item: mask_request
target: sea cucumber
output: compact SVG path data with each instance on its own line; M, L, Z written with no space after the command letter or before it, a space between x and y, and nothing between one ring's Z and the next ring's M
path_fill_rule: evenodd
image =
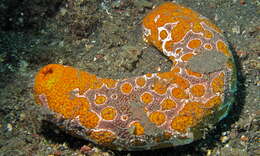
M157 7L145 16L143 20L143 37L145 41L155 47L166 55L172 62L172 66L170 71L161 73L150 73L140 76L118 80L106 78L100 78L93 74L67 66L56 64L51 64L44 67L36 74L34 90L36 102L42 105L56 114L53 118L57 125L64 128L71 133L100 145L114 149L121 150L143 150L168 147L187 144L201 138L204 132L203 128L216 123L226 116L234 99L233 96L236 90L236 71L234 59L221 30L207 19L196 12L190 9L172 2L166 2Z

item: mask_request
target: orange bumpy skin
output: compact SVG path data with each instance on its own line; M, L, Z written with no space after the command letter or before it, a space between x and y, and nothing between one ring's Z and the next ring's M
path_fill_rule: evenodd
M204 17L192 10L171 2L167 2L159 6L150 12L143 20L144 40L154 46L165 54L173 63L171 71L162 73L151 73L141 76L118 80L100 78L95 75L67 66L52 64L46 66L41 69L36 76L34 90L36 102L48 108L55 113L55 122L62 127L75 134L98 144L120 150L141 150L158 148L181 145L189 143L202 137L203 132L203 128L209 124L213 124L225 117L233 100L233 96L235 89L236 75L234 61L231 53L221 32L222 31Z

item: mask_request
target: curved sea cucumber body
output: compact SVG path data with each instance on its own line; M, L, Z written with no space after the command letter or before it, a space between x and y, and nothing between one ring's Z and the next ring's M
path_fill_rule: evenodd
M201 138L203 132L203 127L207 127L208 124L214 124L226 116L229 109L233 101L233 95L236 89L236 71L232 54L229 49L220 29L218 28L207 19L192 10L171 2L167 2L159 6L150 12L143 20L144 40L154 46L161 51L172 60L172 67L169 72L159 73L148 73L141 76L118 80L104 78L100 78L95 75L67 66L52 64L46 66L41 69L36 76L34 89L36 102L47 107L56 114L55 122L60 126L64 127L73 134L107 147L120 150L141 150L168 147L186 144Z

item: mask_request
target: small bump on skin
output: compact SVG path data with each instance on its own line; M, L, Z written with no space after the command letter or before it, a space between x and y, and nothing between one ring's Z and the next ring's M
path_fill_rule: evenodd
M152 112L149 116L150 121L158 126L162 125L166 120L166 117L164 113L160 112L156 111L158 112Z
M191 92L194 96L199 97L203 96L205 93L205 87L202 85L198 85L200 84L192 86L191 91Z
M211 32L207 30L205 30L203 36L204 34L204 37L209 39L213 38L213 36L212 32Z
M171 124L171 128L174 130L178 130L176 131L184 133L186 132L188 127L190 127L193 123L193 121L192 116L178 116L173 118Z
M236 68L233 57L221 30L206 18L202 16L198 13L190 9L172 2L166 2L155 8L143 18L143 40L160 51L172 61L172 65L171 70L166 72L148 73L144 75L117 80L106 78L101 78L96 75L72 67L55 64L51 64L44 67L38 72L35 78L34 91L35 99L36 103L54 112L53 122L70 133L77 136L108 148L119 150L143 150L170 147L182 145L190 143L201 138L208 126L214 124L226 116L233 101L233 96L236 89Z
M108 131L94 131L90 134L90 138L99 144L104 145L108 145L112 143L116 138L116 137L112 132Z
M153 95L151 95L151 93L146 92L142 94L141 97L141 101L146 104L148 104L152 102L153 100Z
M152 86L152 89L158 94L165 94L167 90L168 87L166 83L162 81L157 81L153 83L155 84Z
M99 105L100 104L104 104L106 101L107 97L103 95L96 95L95 99L95 103Z
M126 121L130 118L126 115L122 115L121 118L122 121Z
M152 77L152 73L148 73L147 72L146 77L151 78Z
M145 85L146 81L144 77L139 77L136 79L136 83L139 87L143 87Z
M171 110L177 106L176 102L175 102L171 99L167 99L169 98L165 99L164 99L161 104L162 111L163 110Z
M130 127L133 127L134 131L133 130L133 134L138 136L143 135L145 131L144 128L141 123L137 122L135 122L131 124Z
M208 44L205 44L204 47L206 50L212 50L212 45Z
M86 111L88 112L83 112L79 114L79 118L82 125L88 128L94 128L98 125L99 119L99 117L94 113L90 111Z
M118 95L116 94L112 94L110 97L115 100L117 99Z
M173 47L174 43L173 41L168 41L165 43L165 47L166 51L173 51Z
M116 109L115 109L112 107L107 107L101 110L101 117L105 120L114 120L116 116L117 112Z
M167 38L168 35L166 30L162 30L160 33L160 37L163 41L166 37Z
M131 84L127 82L123 84L122 84L121 88L121 92L125 94L127 94L131 93L131 92L133 88Z
M183 49L181 48L179 48L175 50L176 55L177 54L181 53Z
M173 88L172 91L172 96L178 99L188 99L189 95L187 94L186 94L184 90L180 88Z
M190 41L189 40L188 47L192 49L199 48L202 43L201 42L199 39L195 39Z

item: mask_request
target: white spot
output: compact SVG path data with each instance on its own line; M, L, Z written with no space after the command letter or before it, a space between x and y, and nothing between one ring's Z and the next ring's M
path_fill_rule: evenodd
M13 127L9 122L7 125L7 129L9 132L12 131Z
M158 15L154 18L154 22L157 23L157 21L160 17L160 15Z
M123 115L119 118L123 121L127 121L129 117L127 115Z
M118 96L117 94L112 94L110 97L115 100L119 97Z
M143 35L146 37L151 35L151 30L143 26Z

